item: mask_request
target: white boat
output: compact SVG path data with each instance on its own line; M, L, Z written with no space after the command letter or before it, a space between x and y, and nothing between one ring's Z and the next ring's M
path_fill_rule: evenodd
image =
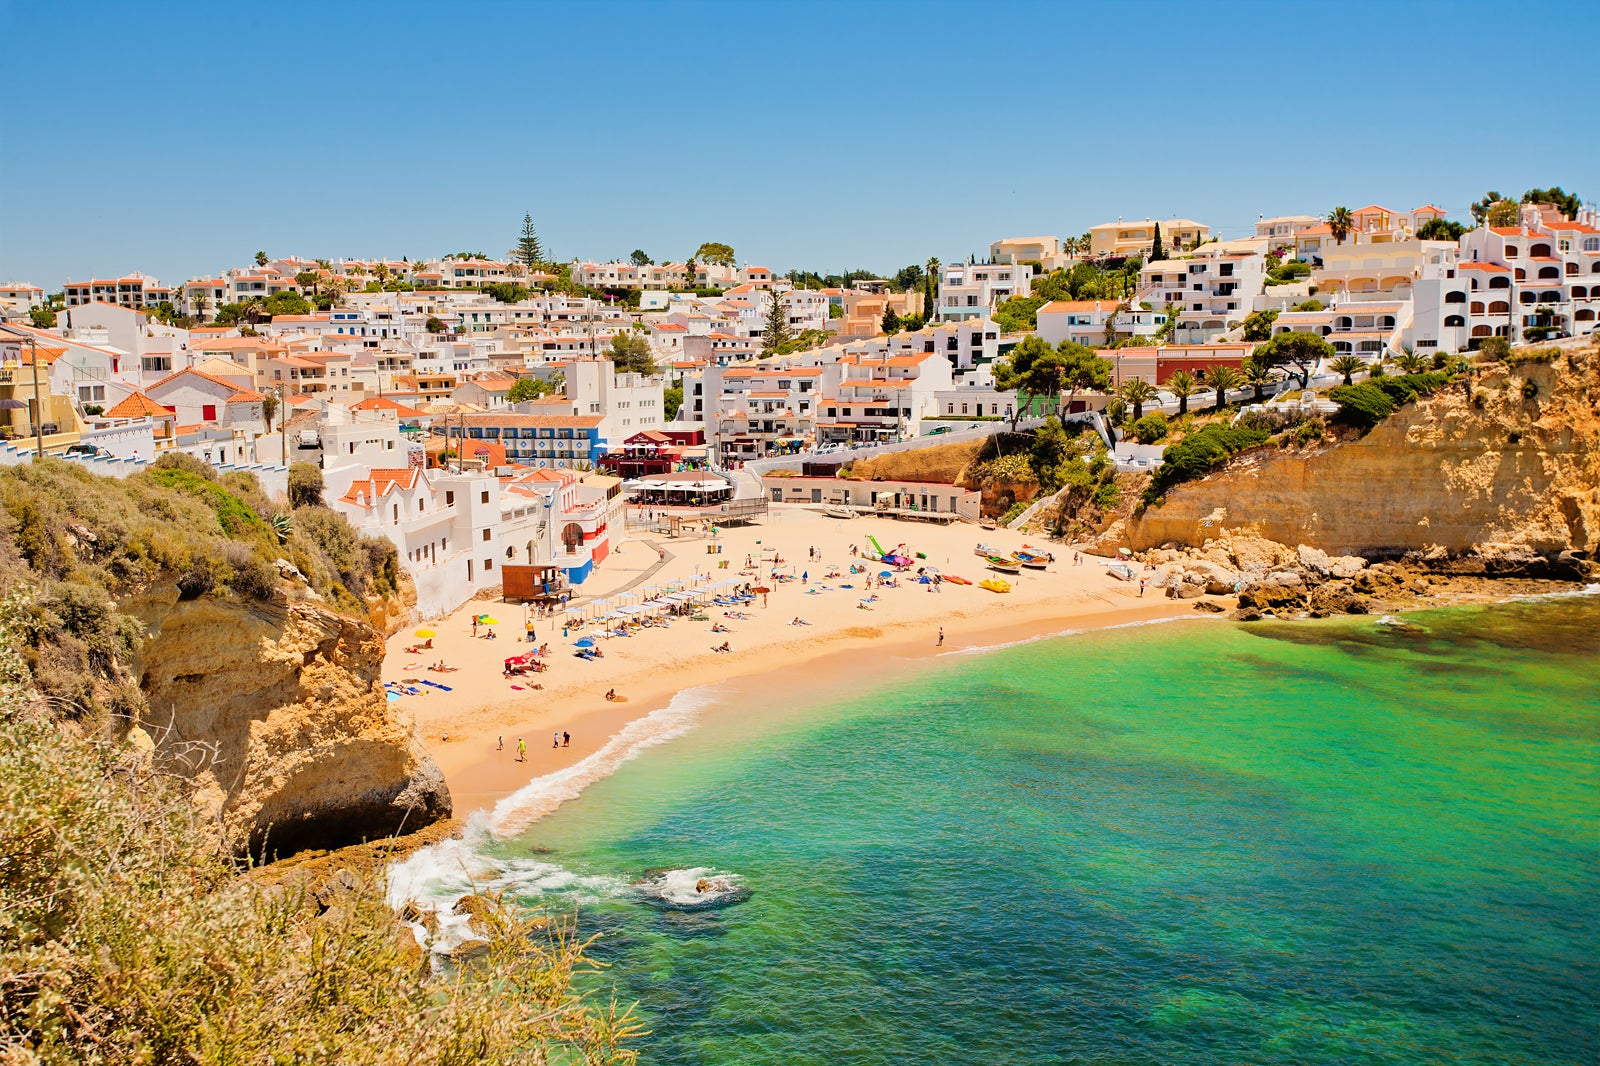
M857 513L853 509L841 504L829 504L823 508L824 515L828 517L840 519L852 519L857 517Z
M1131 566L1121 562L1113 562L1107 566L1107 572L1113 577L1126 582L1132 582L1138 574Z

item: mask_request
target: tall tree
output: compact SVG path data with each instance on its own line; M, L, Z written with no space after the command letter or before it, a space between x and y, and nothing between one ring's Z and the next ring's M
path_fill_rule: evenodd
M258 267L262 267L266 266L269 260L267 254L263 251L258 251L253 258Z
M1241 380L1252 387L1254 402L1261 403L1264 397L1264 387L1276 379L1273 369L1252 355L1244 360L1241 367Z
M1420 240L1445 241L1456 242L1465 231L1466 227L1459 223L1441 218L1434 218L1425 222L1418 228L1416 236Z
M886 303L885 311L881 321L881 329L887 335L891 336L900 331L901 327L901 320L891 304Z
M641 267L645 265L651 265L655 262L643 249L635 249L630 254L629 258L633 265L637 267Z
M696 251L694 258L703 262L732 267L735 262L734 250L732 246L717 242L704 242Z
M1252 357L1266 366L1275 368L1293 366L1300 371L1301 387L1308 388L1310 373L1320 360L1331 359L1334 355L1334 348L1318 334L1302 331L1291 331L1277 334L1253 350Z
M697 264L694 257L690 257L685 264L685 271L684 284L687 289L694 289L698 286L696 284Z
M514 249L514 257L530 273L534 271L538 265L544 262L545 256L544 250L530 214L525 214L520 235Z
M762 340L763 351L770 354L775 352L793 340L788 321L787 310L782 294L770 289Z
M1521 196L1522 203L1550 204L1559 208L1566 219L1574 220L1581 206L1581 200L1576 194L1566 193L1559 185L1546 189L1530 189Z
M621 373L656 374L658 370L647 339L642 335L634 331L625 331L614 336L607 353L614 363L616 372Z
M1181 370L1172 374L1165 386L1166 390L1176 396L1179 402L1179 417L1188 413L1188 398L1199 391L1200 387L1194 376L1188 371Z
M1520 205L1516 202L1508 200L1503 200L1489 206L1486 217L1487 224L1491 227L1514 227L1520 224Z
M1152 262L1166 259L1167 257L1163 244L1161 232L1159 223L1155 223L1154 229L1152 249L1148 258Z
M1345 354L1335 358L1328 363L1328 370L1342 376L1343 384L1349 387L1353 382L1353 375L1366 367L1366 362L1359 357L1352 354Z
M1241 379L1239 372L1233 368L1223 365L1217 365L1206 371L1204 376L1207 385L1216 391L1216 406L1219 411L1226 405L1226 392L1239 384Z
M1143 416L1143 404L1155 398L1156 390L1142 378L1135 377L1124 382L1119 390L1119 394L1125 403L1132 405L1135 422Z
M1481 225L1485 222L1489 209L1492 205L1505 199L1501 192L1490 190L1482 198L1471 203L1469 209L1475 221Z
M1326 220L1337 243L1341 246L1354 228L1354 215L1347 207L1338 206L1328 215Z
M924 313L930 321L936 317L936 302L939 288L941 263L938 257L930 257L926 263L925 270L926 291Z

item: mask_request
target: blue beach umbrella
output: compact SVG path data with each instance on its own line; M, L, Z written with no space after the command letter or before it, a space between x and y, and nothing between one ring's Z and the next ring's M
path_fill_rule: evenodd
M595 646L595 641L591 638L585 637L575 642L574 646L581 648L591 648Z

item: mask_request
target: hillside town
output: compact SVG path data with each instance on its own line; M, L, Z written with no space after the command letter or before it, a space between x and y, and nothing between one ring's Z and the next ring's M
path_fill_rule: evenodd
M608 558L612 528L637 514L754 516L770 501L901 508L977 522L975 494L884 484L869 493L829 489L840 451L863 456L1039 425L1047 415L1086 422L1118 462L1159 465L1160 448L1138 448L1130 427L1145 411L1184 412L1207 396L1261 401L1392 364L1411 371L1477 349L1494 337L1509 344L1593 333L1600 308L1600 219L1593 207L1555 189L1472 205L1472 223L1455 223L1436 205L1397 210L1378 205L1258 220L1252 233L1224 235L1193 219L1115 219L1076 237L1003 238L980 255L914 265L886 277L774 272L711 242L683 261L547 262L529 218L515 252L501 260L470 252L429 259L308 259L257 254L247 263L171 284L141 273L0 285L0 464L23 464L42 451L118 477L180 452L225 471L251 471L269 492L293 495L296 467L315 468L319 496L361 530L387 536L415 581L421 614L439 616L517 572L533 598L566 596ZM1101 369L1081 374L1074 359L1087 350ZM778 469L806 476L775 484L764 476Z

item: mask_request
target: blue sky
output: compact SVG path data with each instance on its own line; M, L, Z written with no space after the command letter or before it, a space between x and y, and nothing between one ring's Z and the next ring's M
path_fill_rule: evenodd
M468 249L503 255L528 211L558 257L619 257L640 246L660 260L682 257L705 239L732 243L740 258L778 269L877 269L983 252L996 237L1080 233L1101 220L1180 214L1238 236L1261 214L1324 213L1334 206L1441 204L1457 217L1488 187L1512 194L1553 183L1600 200L1600 88L1573 42L1596 40L1600 3L1542 3L1531 23L1504 6L1477 3L935 2L294 4L50 3L0 0L12 114L27 113L26 137L6 136L0 164L0 275L56 288L64 279L143 269L170 282L244 262L257 250L307 256L427 256Z

